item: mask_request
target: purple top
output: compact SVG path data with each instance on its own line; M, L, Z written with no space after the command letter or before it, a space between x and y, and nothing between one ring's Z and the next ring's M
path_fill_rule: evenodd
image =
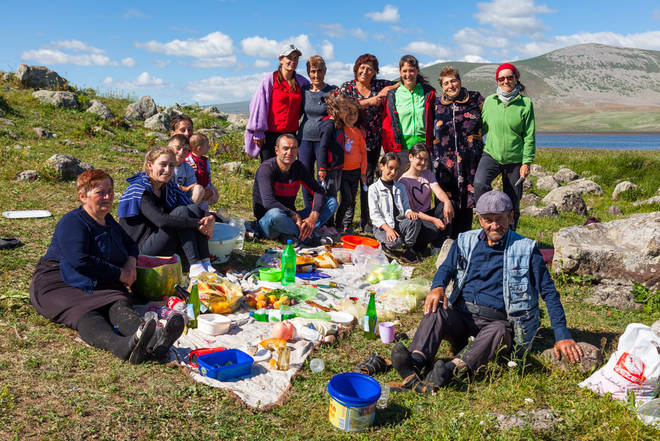
M437 183L436 177L431 170L425 169L418 178L410 177L403 175L399 180L406 188L408 193L410 206L413 211L420 212L425 212L430 211L432 199L432 191L430 187L432 184Z

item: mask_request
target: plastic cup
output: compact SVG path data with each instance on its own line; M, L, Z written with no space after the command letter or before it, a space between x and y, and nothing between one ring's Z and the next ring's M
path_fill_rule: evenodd
M394 323L390 322L381 322L379 325L379 331L380 337L382 342L386 344L392 343L394 339L395 328Z

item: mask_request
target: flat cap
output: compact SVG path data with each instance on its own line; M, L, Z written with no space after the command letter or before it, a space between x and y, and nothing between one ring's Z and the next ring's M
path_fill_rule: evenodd
M492 190L482 195L477 202L476 207L477 214L502 213L512 210L513 206L511 199L503 191Z

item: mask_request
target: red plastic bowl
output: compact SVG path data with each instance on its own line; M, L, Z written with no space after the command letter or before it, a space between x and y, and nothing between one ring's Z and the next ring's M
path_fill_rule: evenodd
M342 236L343 247L349 249L353 249L357 247L355 246L361 245L365 245L374 248L378 248L381 244L376 240L368 237L360 236Z

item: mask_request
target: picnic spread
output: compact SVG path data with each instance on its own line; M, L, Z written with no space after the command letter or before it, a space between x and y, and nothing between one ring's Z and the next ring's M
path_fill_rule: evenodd
M415 309L425 297L431 284L426 279L410 279L413 268L390 261L381 249L368 245L350 243L353 238L348 238L347 243L351 248L323 246L296 250L295 280L287 284L283 281L282 249L267 249L251 271L230 271L223 275L216 273L203 273L183 287L174 285L180 282L181 276L179 258L170 258L160 261L151 255L141 261L146 268L139 270L139 277L149 282L139 284L143 296L152 301L134 308L142 315L157 314L161 324L172 313L183 313L188 322L187 330L172 346L167 359L186 367L195 381L231 392L252 408L264 410L283 403L293 377L302 369L305 361L319 344L332 341L357 327L362 327L370 292L374 294L379 323L393 320L397 314L405 314ZM200 313L196 318L189 297L199 296ZM161 299L146 293L150 286L158 287L157 292L170 294ZM195 317L197 328L190 325Z

